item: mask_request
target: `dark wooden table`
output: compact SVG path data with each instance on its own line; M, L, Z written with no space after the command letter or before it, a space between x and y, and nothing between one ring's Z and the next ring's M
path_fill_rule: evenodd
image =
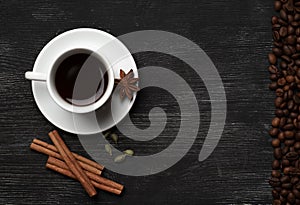
M272 150L267 132L273 115L273 94L268 90L267 55L272 42L270 19L273 14L273 1L249 0L245 1L231 0L151 1L145 0L139 1L119 0L115 1L103 0L80 1L0 0L0 112L0 204L184 204L272 204L271 189L267 182L271 170ZM205 162L198 162L198 155L209 126L210 114L210 106L208 94L202 81L188 66L170 56L154 53L142 53L134 56L139 67L150 65L162 66L175 71L187 81L195 93L198 100L201 114L201 125L196 142L186 156L174 166L161 173L152 176L136 177L120 175L107 170L103 174L126 185L126 191L121 197L103 192L93 199L89 198L79 183L44 168L47 157L30 150L29 145L33 138L37 136L42 139L48 141L47 132L56 128L42 116L33 99L30 82L24 79L24 71L31 70L38 53L49 40L64 31L79 27L91 27L109 32L116 36L134 31L150 29L174 32L193 41L205 50L215 64L222 78L226 90L228 109L226 124L221 140L213 154ZM148 110L156 105L165 109L170 119L163 134L164 138L160 137L144 144L132 142L121 136L121 140L135 148L137 154L144 155L158 151L170 143L178 128L179 110L172 96L162 90L149 88L141 91L131 112L132 120L141 128L149 126ZM75 135L60 131L70 148L83 155L88 156Z

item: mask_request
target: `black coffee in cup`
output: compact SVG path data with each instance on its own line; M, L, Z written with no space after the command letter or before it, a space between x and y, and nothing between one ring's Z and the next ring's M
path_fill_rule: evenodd
M71 54L62 55L64 59L59 59L57 65L57 69L55 75L55 84L57 91L62 98L69 103L73 105L82 106L90 105L94 103L102 97L106 90L108 83L108 75L106 71L106 67L98 55L87 50L79 50L77 51L72 51Z

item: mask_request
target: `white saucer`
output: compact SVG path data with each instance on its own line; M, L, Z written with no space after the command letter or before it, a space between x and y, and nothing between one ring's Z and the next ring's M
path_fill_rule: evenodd
M61 108L51 97L45 82L32 81L32 89L34 97L38 107L44 116L52 123L59 128L71 133L86 135L102 132L112 127L122 120L127 115L137 97L135 92L131 101L126 98L121 100L117 91L114 91L110 99L100 108L94 112L82 114L72 113ZM42 50L36 60L33 70L37 72L46 73L59 54L70 45L77 44L78 47L88 44L100 49L105 56L111 62L115 77L119 78L120 69L123 69L126 73L132 68L135 77L138 77L137 67L131 54L127 48L115 37L105 32L99 30L86 28L81 28L68 31L56 37L47 44Z

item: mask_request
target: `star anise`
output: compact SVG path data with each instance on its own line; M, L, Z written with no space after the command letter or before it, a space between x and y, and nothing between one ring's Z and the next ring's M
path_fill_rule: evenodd
M132 69L126 74L121 68L120 71L120 79L116 79L117 87L119 90L120 96L122 100L126 94L129 100L132 100L133 94L133 93L138 91L141 89L135 84L138 82L139 78L134 78L134 74Z

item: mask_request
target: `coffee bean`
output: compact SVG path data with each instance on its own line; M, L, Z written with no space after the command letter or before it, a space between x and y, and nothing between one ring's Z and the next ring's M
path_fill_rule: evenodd
M281 128L285 125L287 120L285 119L287 118L284 117L280 118L279 127Z
M292 119L297 118L298 114L294 112L292 112L291 111L290 116Z
M298 159L298 153L294 152L290 152L285 155L286 159L290 160L288 161L293 161Z
M277 135L279 131L279 129L277 128L272 128L269 132L270 136L274 137L277 136Z
M271 21L272 24L274 24L278 23L278 17L276 16L272 16Z
M279 109L276 109L275 111L275 115L280 118L281 117L284 115L283 111ZM276 93L277 93L277 92L276 91ZM282 91L282 93L283 93L283 92Z
M277 74L278 73L278 69L275 67L277 66L271 65L268 67L269 72L273 74Z
M281 69L283 69L287 69L288 65L285 61L281 61L280 64ZM278 72L278 74L281 74L280 76L284 76L282 75L283 71L283 70L282 71L281 73Z
M299 183L295 185L295 190L296 188L299 192L300 190L300 184Z
M287 20L287 15L285 11L284 10L280 10L280 16L283 20Z
M293 99L296 104L300 104L300 99L296 94L295 96L294 94Z
M296 142L294 146L295 149L298 150L300 149L300 142Z
M277 86L277 82L273 82L269 84L269 89L272 90L276 90Z
M294 136L294 132L292 131L288 131L290 130L284 132L285 138L290 139L292 139ZM277 130L273 131L272 130L272 134L273 134L277 133L275 131Z
M295 32L296 34L296 36L300 36L300 28L297 28Z
M292 13L294 10L294 6L292 1L290 0L286 0L286 2L283 7L287 13Z
M272 177L279 178L281 177L281 173L280 170L272 170L272 175L271 173Z
M288 105L287 106L289 110L292 110L294 106L294 102L295 101L291 100L289 102L288 100Z
M286 68L287 72L288 77L289 76L293 76L294 77L296 71L295 70L293 67L293 66L295 63L294 59L291 59L291 63L289 63L287 70Z
M294 125L290 123L291 124L287 124L283 126L283 130L293 130L294 129Z
M276 56L272 53L271 52L268 56L268 57L270 64L274 64L272 65L276 64L277 60Z
M288 35L294 34L295 32L294 26L293 28L290 24L287 29L288 33ZM277 20L278 22L278 19Z
M284 27L281 27L279 31L279 35L282 37L286 37L288 32L286 27L282 26Z
M296 51L295 47L291 45L288 45L289 50L290 48L291 54L291 55L295 53ZM294 63L292 59L291 58L291 63L290 61L289 65L293 65ZM300 42L299 41L299 43L300 43Z
M284 19L279 18L278 21L277 25L278 24L282 26L288 26L288 21L282 20ZM274 25L275 25L275 24L274 23Z
M272 168L275 169L279 169L280 168L280 164L279 160L277 160L275 159L272 164ZM278 170L279 176L277 177L280 177L280 173ZM275 170L274 169L274 171L275 171ZM273 173L273 172L272 171L272 173ZM272 174L272 176L273 176L273 175ZM276 174L276 176L277 176L277 175Z
M295 82L290 83L290 87L291 91L292 91L297 88L297 83L296 82L300 80L295 77Z
M286 167L283 169L283 173L286 175L290 174L291 170L291 167ZM288 160L287 159L287 161L288 161Z
M278 139L273 139L272 142L272 146L275 148L280 146L280 140Z
M278 48L282 48L283 47L283 43L282 42L276 42L276 41L273 42L274 46L278 47ZM279 40L281 40L279 39ZM279 34L279 33L278 33ZM279 38L280 38L280 37Z
M272 126L274 127L278 127L280 122L280 118L276 117L272 120Z
M295 78L293 75L290 75L286 76L286 80L289 84L290 83L294 82Z
M284 183L280 186L284 189L290 189L294 186L290 183Z
M289 56L292 55L292 51L288 45L284 45L283 47L283 51L285 55ZM270 62L270 58L269 57L269 61L271 64L276 64L275 58L276 59L275 55L274 54L275 60L274 58L272 59L274 63L272 63ZM287 58L284 59L283 56L281 58L283 59L287 61L288 63L289 61L290 63L290 59L288 58L288 62L287 60Z
M299 67L296 71L297 78L298 76L300 79L300 69Z
M290 161L286 159L283 159L282 162L282 167L289 167L290 165Z
M287 115L288 117L289 113L288 109L284 109L283 112L286 117Z
M285 183L290 182L290 177L285 175L286 176L282 176L280 179L281 183Z
M292 55L292 58L295 59L299 59L300 57L300 53L296 53Z
M296 132L295 135L295 140L300 141L300 132Z
M299 182L299 178L296 176L291 178L291 183L294 184L298 183Z
M286 79L284 78L280 78L279 80L278 78L277 84L282 87L283 86L286 84Z
M276 90L276 96L281 97L282 97L284 93L283 89L279 88L277 89Z
M282 55L284 56L280 56L282 57L280 58L288 63L292 62L291 61L290 57L286 55ZM284 52L287 52L285 50L288 50L288 52L292 52L288 49L290 48L286 45L285 44L284 48Z
M282 102L283 102L283 98L281 97L277 97L275 100L275 107L279 108Z
M281 142L284 142L285 140L284 132L280 132L277 137Z
M299 105L295 104L293 110L293 112L298 112L299 108ZM299 115L298 114L298 116L299 116Z
M282 154L285 155L289 152L289 147L283 147L282 150Z
M300 163L299 165L300 161L298 160L296 160L294 164L295 169L296 168L300 168L299 167ZM298 151L297 153L299 154Z
M278 57L282 55L282 50L278 48L272 48L272 52Z
M281 159L282 157L281 149L279 148L275 148L274 151L274 157L277 159Z
M282 6L281 2L277 0L277 1L274 2L274 8L277 12L278 11L280 10Z
M271 74L270 76L270 80L273 81L274 81L278 80L278 76L275 74Z
M272 195L274 199L279 199L280 197L279 193L275 190L272 190Z
M282 185L281 184L281 183L279 179L277 178L272 177L269 181L269 184L274 187Z
M288 99L292 99L292 98L294 94L292 90L288 90L287 94L288 92Z
M274 30L278 30L282 27L281 26L279 23L277 24L272 25L272 29Z
M292 205L295 201L295 197L293 193L289 193L287 197L288 202L292 203Z
M281 196L286 197L289 193L289 191L283 188L280 193Z
M280 39L280 35L278 31L273 31L273 40L275 41L279 41Z
M294 21L290 23L292 24L291 25L294 27L298 27L299 23L298 25L298 22Z
M297 189L293 189L292 193L294 194L296 198L300 199L300 193Z
M291 35L287 37L286 40L288 44L292 45L296 43L296 37L292 35Z
M286 205L287 201L287 199L285 197L281 196L280 197L281 204L282 204Z
M295 140L289 139L284 141L285 146L293 146L293 145L295 142Z
M284 92L283 97L283 101L284 101L280 106L281 109L286 108L287 104L287 102L286 102L288 98L288 93L286 92ZM281 85L281 87L282 87L282 86Z
M273 201L273 205L282 205L281 201L277 199ZM279 2L279 1L278 0L278 2Z

